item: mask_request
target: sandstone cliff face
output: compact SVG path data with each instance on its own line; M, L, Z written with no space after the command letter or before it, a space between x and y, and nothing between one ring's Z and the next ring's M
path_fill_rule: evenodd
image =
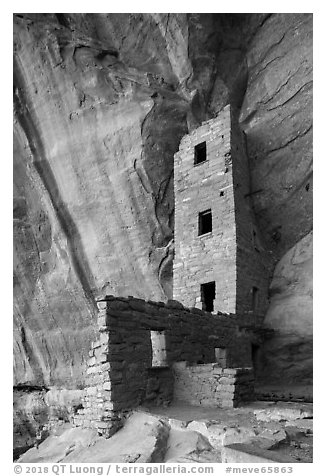
M312 383L312 370L313 304L312 295L313 289L312 276L313 272L312 239L312 232L302 239L283 256L276 266L270 288L271 302L265 320L266 325L275 330L275 336L270 340L265 342L262 350L263 360L261 364L260 373L263 379L267 376L269 381L273 380L291 383Z
M47 17L33 22L19 19L16 25L15 50L15 193L14 212L16 265L15 270L16 322L15 373L18 383L71 383L81 375L82 359L87 353L91 339L94 314L94 297L101 292L165 299L164 287L160 285L161 262L168 258L168 245L172 237L172 176L173 154L185 129L183 106L179 107L170 99L151 99L156 89L151 87L149 73L141 68L150 53L154 58L168 56L161 43L143 36L154 20L150 17L139 23L136 17L131 25L123 15L121 25L115 15L110 25L114 42L106 39L92 40L89 23L68 28ZM119 34L125 34L123 23L132 30L130 37L134 38L139 28L143 33L139 39L140 45L133 45L139 56L134 58L126 46L120 46ZM161 61L155 69L176 83L182 74L177 63L172 66ZM170 51L174 64L179 53ZM122 60L118 60L116 46L121 49ZM100 36L102 16L98 20ZM132 65L140 63L138 71Z
M255 211L268 247L279 257L312 229L312 14L280 14L269 17L257 32L251 43L246 56L248 64L248 82L239 120L247 136L247 148L251 169L252 191Z
M180 14L24 14L15 16L14 31L14 207L15 383L38 385L82 386L84 361L94 335L95 297L103 293L163 300L171 296L174 222L173 157L182 136L202 121L214 116L228 102L238 109L247 140L255 210L268 248L276 260L311 230L311 42L312 20L309 14L240 14L236 15ZM302 334L308 333L302 318Z

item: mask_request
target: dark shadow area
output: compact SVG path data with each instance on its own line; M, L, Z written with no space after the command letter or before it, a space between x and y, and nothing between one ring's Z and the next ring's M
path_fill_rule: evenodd
M198 165L206 161L207 159L207 153L206 146L206 142L202 142L202 143L197 144L194 149L194 165Z
M208 233L212 231L212 213L211 209L209 209L199 213L198 218L198 236Z
M214 308L214 303L216 292L215 288L216 288L215 282L211 282L207 283L201 284L201 291L202 309L205 311L209 312L213 312Z

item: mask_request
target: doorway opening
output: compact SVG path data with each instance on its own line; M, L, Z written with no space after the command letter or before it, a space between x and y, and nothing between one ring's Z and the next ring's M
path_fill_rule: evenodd
M208 312L213 312L214 310L214 302L216 293L216 289L215 282L209 282L207 283L201 284L201 293L202 309Z

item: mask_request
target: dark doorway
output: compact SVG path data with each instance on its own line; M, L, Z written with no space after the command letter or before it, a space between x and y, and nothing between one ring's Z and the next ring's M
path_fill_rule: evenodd
M208 233L212 231L212 214L211 209L207 210L199 213L198 218L198 236Z
M203 142L196 145L194 151L194 165L197 165L206 161L207 160L206 143L207 142Z
M214 310L215 288L215 282L208 282L210 283L205 283L201 285L201 293L202 309L206 311L211 312Z

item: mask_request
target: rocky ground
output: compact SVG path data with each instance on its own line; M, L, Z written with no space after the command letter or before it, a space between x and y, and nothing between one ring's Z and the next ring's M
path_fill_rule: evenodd
M313 418L312 405L308 403L288 403L257 402L235 409L226 409L194 407L177 404L164 408L139 409L128 417L123 428L107 440L98 436L95 430L74 428L68 423L61 423L38 447L34 447L21 456L18 461L28 463L63 462L86 463L127 462L131 463L188 462L203 462L207 463L236 462L239 454L243 452L251 458L259 458L263 461L295 462L305 463L312 462Z

